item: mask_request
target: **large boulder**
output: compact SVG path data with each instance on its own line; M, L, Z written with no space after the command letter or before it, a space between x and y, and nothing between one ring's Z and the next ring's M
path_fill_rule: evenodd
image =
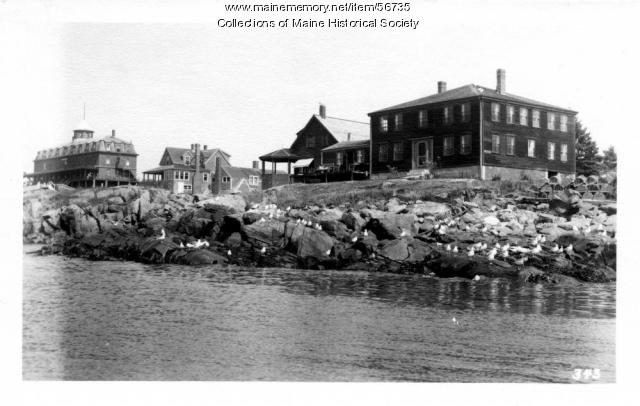
M258 221L249 225L245 225L244 230L245 233L248 238L259 241L265 244L276 244L284 237L285 231L285 223L274 219L266 219L263 221Z
M397 214L375 210L369 210L368 214L370 218L366 226L367 229L372 230L379 239L393 239L398 238L404 233L409 236L413 234L414 230L414 223L416 220L415 214Z
M140 248L140 259L146 262L155 263L164 263L168 253L179 248L177 244L167 239L160 240L154 237L152 237L144 241Z
M328 235L322 231L317 230L312 228L306 227L297 242L297 253L298 257L303 259L308 257L312 257L317 259L321 259L329 256L333 247L334 243L333 239Z
M449 206L445 204L431 201L427 201L414 204L409 210L409 212L416 215L421 217L428 216L433 216L437 218L441 218L445 217L450 214L451 211Z
M205 206L208 204L226 207L233 210L238 213L244 212L246 207L246 202L242 196L238 195L224 194L226 195L220 195L204 200L200 201L196 204L200 206Z
M381 256L390 260L400 262L406 260L409 256L409 250L407 240L403 238L403 239L390 240L381 245L378 251Z
M60 214L60 228L64 230L69 235L75 236L78 235L87 235L99 232L101 231L100 226L97 219L87 212L75 204L71 204L64 209Z
M566 190L553 194L549 202L550 211L551 210L560 216L568 217L579 212L580 208L581 200L580 196L576 191Z
M405 204L401 203L396 197L389 199L385 206L386 210L392 213L401 213L407 210L407 204Z
M190 251L185 255L181 258L181 262L188 265L203 265L218 264L222 265L227 263L227 259L224 257L209 250L205 249L198 249Z
M319 212L316 216L317 222L321 222L340 221L343 216L343 211L337 208L325 208Z
M337 220L324 220L320 222L321 227L326 233L340 241L347 241L350 236L350 232L345 224Z
M341 220L348 228L352 230L359 231L366 225L366 220L357 212L348 212L343 214Z

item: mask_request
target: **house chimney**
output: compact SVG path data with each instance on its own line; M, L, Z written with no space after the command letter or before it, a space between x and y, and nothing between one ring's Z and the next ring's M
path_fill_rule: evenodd
M115 137L116 132L115 129L112 129L112 137Z
M447 91L447 85L445 81L438 81L437 86L438 84L438 93L442 93Z
M503 69L498 69L497 72L497 82L496 91L501 94L506 92L506 71Z
M205 143L205 145L203 145L203 149L205 152L208 148L208 147Z
M320 104L319 107L319 114L321 118L326 118L326 106L324 104Z
M347 133L347 141L350 141L351 137L351 133L349 133L351 132Z
M259 170L259 166L260 162L255 160L253 162L252 160L252 165L253 169Z

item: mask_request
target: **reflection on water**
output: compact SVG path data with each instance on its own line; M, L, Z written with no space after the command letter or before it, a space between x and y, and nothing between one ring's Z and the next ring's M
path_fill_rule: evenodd
M563 286L523 284L513 280L491 279L476 281L361 272L254 269L227 270L173 266L152 267L128 262L94 262L56 257L25 257L23 367L25 379L177 379L200 380L294 380L349 381L380 380L486 382L569 382L574 368L600 368L602 381L615 382L615 284ZM454 316L460 324L451 323Z

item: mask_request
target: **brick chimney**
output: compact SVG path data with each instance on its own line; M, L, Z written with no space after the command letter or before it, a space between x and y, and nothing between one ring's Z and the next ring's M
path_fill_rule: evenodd
M258 161L254 160L253 162L252 160L252 168L258 170L260 169L259 164L260 166L260 161Z
M208 147L205 143L205 145L203 145L203 149L205 152L208 148Z
M319 114L321 118L326 118L326 106L324 104L320 104L319 107Z
M497 80L496 91L501 94L506 92L506 71L503 69L497 69Z
M447 85L445 81L438 81L437 83L438 89L438 93L442 93L447 91Z
M116 133L115 129L112 129L112 137L115 137Z

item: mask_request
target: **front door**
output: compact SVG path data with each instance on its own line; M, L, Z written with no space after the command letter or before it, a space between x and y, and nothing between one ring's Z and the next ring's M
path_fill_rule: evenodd
M424 139L422 140L418 140L413 143L413 169L427 168L433 161L433 139Z

